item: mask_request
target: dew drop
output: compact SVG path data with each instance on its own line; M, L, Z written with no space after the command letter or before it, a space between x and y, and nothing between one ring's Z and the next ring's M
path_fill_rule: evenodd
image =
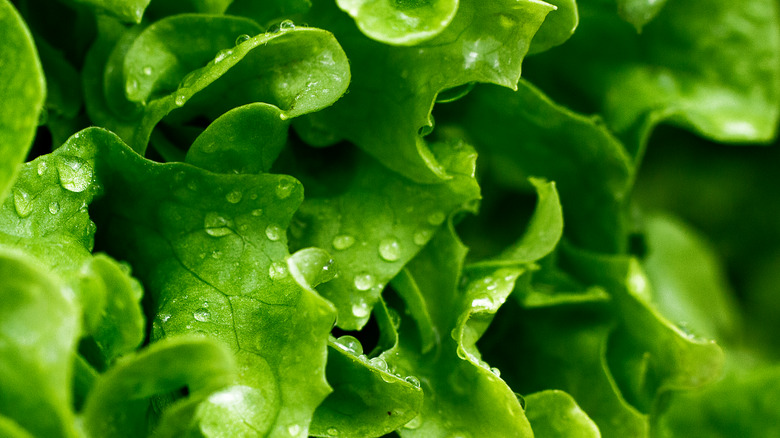
M344 350L354 355L358 355L363 354L363 349L362 345L359 340L352 336L346 335L340 337L336 339L336 343Z
M276 225L270 225L265 229L265 233L268 239L272 241L276 241L280 239L282 234L282 231L280 227Z
M269 268L269 276L273 279L280 279L286 277L288 273L288 268L285 263L279 262L273 262Z
M374 277L370 274L366 273L362 273L355 276L354 280L354 284L356 289L361 291L365 291L370 289L375 286L375 281Z
M379 253L382 259L386 261L391 262L397 261L400 257L401 253L400 245L397 239L393 238L386 238L381 241L379 245Z
M153 70L151 66L147 66L142 69L143 74L147 76L151 76L153 72Z
M262 216L263 212L263 210L261 209L253 209L251 213L252 216L257 217Z
M519 393L515 392L514 393L514 394L522 409L525 410L526 404L524 397Z
M414 430L419 428L422 424L423 423L422 416L418 415L403 426L406 429Z
M42 176L46 171L48 167L47 163L45 161L41 160L37 165L37 174L40 176Z
M184 94L177 94L174 101L175 105L179 106L183 106L186 102L187 98Z
M132 79L126 83L126 95L130 96L135 94L137 92L139 85L138 81L136 79Z
M490 370L496 377L500 377L501 373L499 369L495 367L491 367Z
M378 369L381 371L386 371L388 370L388 366L386 362L383 358L379 357L374 357L368 361L369 365L373 366L373 367Z
M224 50L220 50L217 54L214 59L214 64L220 63L222 61L229 56L234 52L230 49L226 49Z
M209 322L211 318L210 312L205 308L200 308L193 314L194 318L198 321L203 322Z
M404 380L408 383L418 388L421 386L421 382L420 381L417 377L410 375L411 376L407 376Z
M431 236L431 232L427 230L421 230L417 232L413 235L413 240L415 244L420 246L424 245L429 241Z
M298 435L300 432L301 428L299 425L295 424L288 426L288 433L292 436L298 436Z
M49 204L48 209L51 214L56 214L59 212L60 208L60 206L58 202L54 201Z
M167 314L160 314L159 317L160 321L161 321L164 323L171 319L171 315L166 313Z
M388 308L388 315L391 322L397 330L400 326L401 322L401 318L399 314L396 310L392 308Z
M285 199L289 197L293 189L293 183L287 179L282 179L279 183L276 189L276 194L279 199Z
M295 29L295 25L293 21L291 20L283 20L279 25L280 30L282 31L286 31Z
M338 429L334 428L328 428L326 432L330 437L337 437L339 433Z
M212 250L211 256L212 258L217 259L221 258L222 254L223 253L219 250L214 250L213 252Z
M428 218L428 222L432 225L437 226L444 222L445 218L445 214L441 212L436 212L431 214Z
M332 246L337 250L344 250L350 248L355 242L354 236L346 235L338 235L333 239Z
M206 214L204 221L204 228L207 234L216 237L221 237L232 233L232 222L215 212L210 212Z
M238 45L244 42L249 40L251 38L250 36L246 34L242 34L237 37L235 41L235 45Z
M360 318L365 318L370 314L370 310L368 306L364 301L359 303L353 304L352 309L352 313L355 317Z
M235 204L241 201L243 194L239 191L230 191L226 196L226 200L231 203Z
M92 181L93 173L92 166L82 159L74 157L65 157L57 162L57 167L60 183L62 187L69 191L78 193L82 192L88 188Z
M18 215L23 218L27 217L31 214L33 206L32 200L29 194L25 191L19 188L14 188L13 193L14 206Z

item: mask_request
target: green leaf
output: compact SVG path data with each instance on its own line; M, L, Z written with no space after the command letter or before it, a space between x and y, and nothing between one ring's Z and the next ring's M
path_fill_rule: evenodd
M3 42L0 52L0 90L3 102L0 106L0 201L5 199L18 171L18 164L23 161L28 152L35 134L39 115L43 106L45 94L44 73L30 31L12 4L7 0L0 0L0 38Z
M140 23L143 17L145 9L149 4L151 0L73 0L77 3L87 5L95 9L99 12L108 13L120 20L124 22Z
M473 0L464 0L460 5L453 21L441 34L421 44L410 47L389 46L366 38L344 14L327 6L327 2L317 2L307 18L311 24L332 30L349 57L352 74L351 91L330 108L310 116L314 125L325 127L336 136L349 140L390 168L416 181L433 182L447 177L446 169L436 159L423 138L433 125L430 113L438 92L473 82L488 82L514 88L520 75L520 65L534 34L552 7L545 3L527 0L490 2L486 5ZM392 93L381 92L390 89Z
M664 215L653 215L645 218L645 236L648 252L643 264L649 280L653 287L653 301L659 312L667 318L703 337L725 341L736 340L740 326L739 316L736 311L737 305L727 286L726 278L713 249L700 234L677 219Z
M636 28L637 32L641 32L644 26L654 18L666 4L666 0L617 0L618 14L625 20L630 23Z
M345 171L352 174L345 189L333 189L306 199L296 217L296 226L293 230L291 247L297 248L312 246L330 249L339 268L339 277L321 287L318 291L337 306L339 327L349 330L362 327L368 321L371 309L377 301L385 284L398 274L406 263L413 258L431 238L438 227L451 215L479 199L479 188L474 177L474 150L462 143L432 145L451 177L448 181L427 185L413 182L387 169L370 157L359 152L353 170ZM310 185L318 185L315 179Z
M79 333L79 319L78 306L65 286L33 260L19 252L0 248L0 298L0 373L3 377L0 381L0 411L34 436L61 437L76 437L75 424L70 406L71 396L69 389L72 376L72 359Z
M461 279L461 271L466 250L449 226L436 234L431 242L406 268L418 287L413 291L401 292L401 297L418 292L426 303L436 336L436 345L427 352L423 352L413 319L402 318L398 346L385 352L380 356L394 372L415 375L426 395L420 415L398 432L403 436L444 436L456 434L474 436L531 436L530 426L516 397L509 387L498 377L498 373L482 360L475 344L513 288L515 279L523 272L523 268L475 268L468 271L467 276Z
M567 41L574 33L579 23L579 14L576 2L575 0L554 0L548 2L557 8L548 14L538 31L533 37L529 51L529 55L544 52Z
M251 432L273 436L305 435L314 410L331 390L324 379L327 337L334 319L334 309L303 281L316 278L316 273L328 268L329 264L314 263L310 257L289 257L286 241L286 229L302 198L300 182L283 175L231 175L213 174L183 163L159 164L143 159L123 144L119 138L105 130L91 129L81 133L98 150L96 174L107 192L100 209L105 219L105 233L109 249L130 261L152 297L156 314L153 333L154 339L181 334L200 334L227 346L237 358L239 374L226 397L233 401L225 405L218 397L199 409L200 429L209 437L226 428L238 434Z
M136 355L125 357L106 373L98 378L88 396L81 414L85 430L92 436L132 437L147 436L147 419L152 397L187 388L189 396L171 405L166 413L178 411L181 406L192 407L202 401L220 398L223 393L217 391L228 385L234 377L235 365L233 358L223 346L203 338L171 338L154 344ZM165 422L164 415L162 426L170 429L173 425Z
M610 127L629 140L629 149L633 156L640 156L651 127L664 120L720 142L768 142L775 136L780 114L780 19L776 2L769 0L756 0L744 5L727 0L709 1L699 0L691 2L671 2L665 5L657 17L643 28L641 35L615 15L609 2L581 5L582 18L578 33L558 52L537 57L527 63L526 76L559 100L590 112L597 111L603 113ZM651 8L660 7L665 2L655 2ZM636 1L647 6L650 2Z
M501 186L525 189L528 177L539 177L554 181L560 194L566 226L565 233L569 240L583 247L612 252L624 250L626 227L624 215L626 198L633 176L633 166L623 147L599 120L575 113L555 103L528 82L521 80L516 91L490 86L479 86L463 100L442 107L442 113L436 113L443 126L457 125L466 131L468 137L485 157L480 163L484 174L498 181Z
M540 438L570 437L575 438L600 438L601 435L598 428L570 395L560 390L546 390L528 395L525 399L527 407L526 414L531 424L535 437Z
M412 46L426 41L439 35L452 21L458 10L459 0L451 0L336 0L337 5L354 18L358 27L366 36L380 42L393 45Z

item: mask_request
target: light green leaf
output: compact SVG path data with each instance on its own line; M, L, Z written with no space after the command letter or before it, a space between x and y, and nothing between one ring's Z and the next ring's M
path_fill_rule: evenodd
M344 170L350 177L345 188L329 188L317 183L316 179L306 186L319 186L325 193L309 195L296 216L296 225L292 233L292 248L315 246L331 250L339 268L339 277L321 287L319 292L337 306L339 327L349 330L362 327L368 321L371 309L377 301L385 284L398 274L406 263L413 258L431 238L436 230L453 212L460 211L480 198L479 189L474 176L474 150L462 143L432 145L451 177L448 181L428 185L415 183L387 169L370 157L359 152L352 169Z
M149 4L151 0L73 0L77 3L84 4L94 8L99 12L108 13L124 22L140 23L143 17L145 9Z
M307 18L311 24L332 30L349 57L353 74L349 93L330 108L312 115L314 125L325 127L337 137L345 138L376 158L384 165L416 181L431 182L447 178L446 169L437 160L422 137L432 129L431 109L439 92L473 82L488 82L514 89L520 74L520 65L534 34L552 7L546 3L528 0L503 0L486 4L471 0L461 2L454 20L441 34L419 45L408 47L389 46L366 38L344 14L323 2L316 2ZM394 90L388 94L382 90Z
M527 407L526 414L530 422L536 438L600 438L601 435L598 428L571 396L561 390L548 390L531 394L525 397Z
M4 41L0 47L0 94L2 101L0 108L0 202L5 199L18 171L18 164L23 161L28 152L35 134L39 116L43 106L45 94L44 73L30 31L12 4L7 0L0 0L0 41Z
M338 6L354 18L359 29L368 37L381 42L394 45L411 46L424 42L440 34L452 21L458 10L459 0L403 0L399 1L385 0L336 0Z

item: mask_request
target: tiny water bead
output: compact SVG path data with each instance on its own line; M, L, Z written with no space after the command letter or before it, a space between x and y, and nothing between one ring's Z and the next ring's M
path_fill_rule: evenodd
M268 239L272 241L276 241L280 239L282 235L282 230L279 226L275 225L271 224L273 225L266 226L265 233Z
M288 426L288 433L292 436L296 437L301 432L301 428L299 425L295 424Z
M415 233L413 237L413 240L416 245L420 246L424 245L430 240L431 236L432 235L430 231L426 230L420 230Z
M380 257L386 261L391 262L397 261L401 255L401 249L400 244L397 239L393 238L386 238L381 241L379 245L379 251Z
M408 383L418 388L421 386L421 382L420 381L417 377L410 375L411 376L407 376L404 380Z
M253 209L251 213L252 216L257 217L262 216L263 212L263 210L261 209Z
M446 218L445 214L442 212L435 212L431 214L430 214L428 218L429 225L430 224L434 226L437 226L443 223Z
M286 264L282 262L273 262L269 268L269 276L273 279L280 279L286 277L288 273L288 268Z
M328 428L326 432L330 437L337 437L339 433L338 429L334 428Z
M267 33L275 33L289 31L295 29L295 23L291 20L285 20L273 25L268 28Z
M239 191L231 191L226 195L226 199L229 203L233 203L233 204L237 203L241 201L243 196L241 192Z
M355 238L349 235L343 234L342 235L338 235L334 238L332 242L332 246L337 250L345 250L351 247L355 242Z
M201 308L196 311L195 311L193 315L196 320L202 322L209 322L211 318L210 312L205 308Z
M183 94L177 94L175 98L174 103L178 106L182 106L186 103L187 99L187 97Z
M60 208L60 206L58 202L54 201L49 204L48 209L51 214L56 214L59 212Z
M347 335L337 338L335 342L344 350L352 354L357 355L363 354L363 349L362 345L359 340L352 336Z
M386 362L383 358L379 357L373 357L375 358L371 358L368 362L371 366L381 371L386 371L388 370L388 366Z
M13 191L13 196L14 206L16 211L18 215L22 218L28 217L31 213L33 208L33 204L31 196L27 192L20 188L15 188Z
M153 72L153 70L151 66L146 66L142 69L142 73L147 76L151 76Z
M276 194L279 199L285 199L289 197L292 191L294 186L292 181L288 179L282 179L279 183L276 189Z
M221 62L229 56L233 54L233 51L230 49L223 49L225 50L220 50L217 54L214 59L214 64L220 63Z
M41 160L37 165L36 170L38 175L41 176L45 173L48 167L47 163L45 161Z
M239 45L247 41L251 38L250 36L246 34L242 34L237 37L235 41L235 45Z
M375 284L375 280L372 274L367 273L363 273L355 276L354 281L354 285L357 290L361 291L365 291L371 289Z
M207 234L216 237L221 237L232 233L232 222L215 212L208 212L204 219L204 228Z
M493 373L496 377L500 377L501 373L499 369L495 367L491 367L490 369L491 373Z
M363 318L367 317L370 313L370 309L367 303L363 302L360 302L352 305L352 314L357 318Z

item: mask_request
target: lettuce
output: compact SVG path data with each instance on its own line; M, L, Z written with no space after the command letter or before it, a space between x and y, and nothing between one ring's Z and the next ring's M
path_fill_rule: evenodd
M747 146L775 142L780 118L780 11L772 0L716 1L575 0L311 0L235 1L85 0L39 4L24 0L0 0L0 297L0 435L11 437L532 437L771 436L778 433L777 275L778 259L776 149Z

